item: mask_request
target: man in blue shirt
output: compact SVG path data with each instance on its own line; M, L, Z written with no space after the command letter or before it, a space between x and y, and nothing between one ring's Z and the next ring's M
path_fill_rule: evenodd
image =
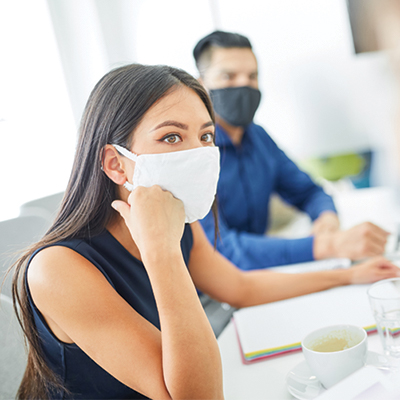
M200 75L199 79L209 92L212 99L216 115L216 142L221 152L221 169L218 191L220 236L217 241L218 250L240 268L248 270L334 257L347 257L353 260L383 254L388 233L372 223L365 222L346 231L341 231L333 200L287 157L262 127L252 122L262 95L258 89L258 76L257 61L247 37L234 33L215 31L199 41L193 52ZM283 200L308 214L314 222L312 236L296 239L285 239L266 236L270 197L276 192ZM214 221L211 213L201 222L210 241L214 242Z

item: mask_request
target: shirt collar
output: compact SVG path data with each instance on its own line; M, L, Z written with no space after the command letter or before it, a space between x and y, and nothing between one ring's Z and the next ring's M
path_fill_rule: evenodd
M235 147L235 146L232 142L227 132L218 124L216 124L216 144L217 146L226 147ZM252 121L246 128L243 135L242 140L242 142L248 138L248 131L251 126L253 123Z

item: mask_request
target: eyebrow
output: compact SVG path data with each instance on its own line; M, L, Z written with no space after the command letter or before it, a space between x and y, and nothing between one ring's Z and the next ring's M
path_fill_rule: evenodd
M206 128L210 126L214 126L214 125L213 121L210 121L206 123L201 126L201 130L202 129Z
M222 69L218 72L221 74L225 74L223 73L230 74L238 74L238 72L234 69ZM249 72L250 75L255 74L259 75L258 74L258 69L254 70Z
M152 132L163 127L168 126L174 126L184 130L188 130L189 129L188 125L176 121L170 120L168 120L163 122L158 125L153 129L150 131ZM208 122L202 125L200 129L203 129L210 126L214 126L214 123L211 121Z

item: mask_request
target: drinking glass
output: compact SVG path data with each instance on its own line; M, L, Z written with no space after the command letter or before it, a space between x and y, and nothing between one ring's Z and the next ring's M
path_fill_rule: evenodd
M373 284L368 291L368 295L373 314L376 321L378 332L386 355L396 358L400 361L400 278L393 278L380 281Z

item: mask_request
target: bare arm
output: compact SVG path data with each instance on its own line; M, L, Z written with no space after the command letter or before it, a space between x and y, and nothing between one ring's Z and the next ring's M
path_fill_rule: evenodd
M222 376L220 356L216 340L202 307L183 259L180 247L180 239L183 231L184 213L182 203L157 187L136 189L130 197L131 208L127 203L118 202L116 206L124 217L133 237L139 237L137 244L152 285L160 318L161 332L141 316L119 296L95 266L72 250L60 247L53 247L44 250L35 257L29 269L28 280L35 303L45 317L54 333L62 340L75 343L95 361L117 379L133 389L151 398L163 399L196 398L222 398Z
M400 276L400 269L382 257L373 259L358 266L347 269L294 274L279 273L267 270L241 271L220 254L212 248L204 234L200 225L196 223L191 225L195 240L190 262L190 271L196 286L201 290L217 300L228 303L236 307L243 307L266 303L311 293L328 289L333 287L355 283L367 283L395 276Z

